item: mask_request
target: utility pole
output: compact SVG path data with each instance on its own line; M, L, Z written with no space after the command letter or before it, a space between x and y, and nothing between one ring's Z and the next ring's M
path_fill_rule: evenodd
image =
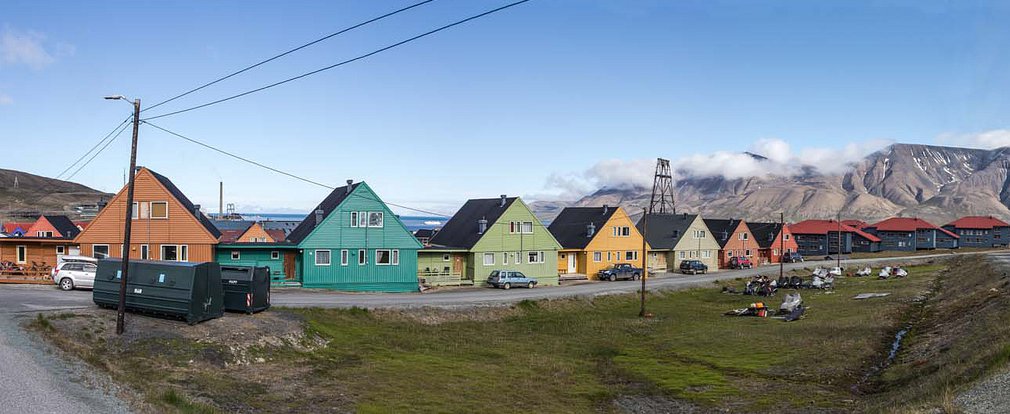
M785 234L784 217L784 213L780 212L780 247L779 251L780 265L780 281L784 276L784 238Z
M841 260L842 244L842 234L841 229L842 231L840 216L841 212L839 211L837 214L837 245L838 245L836 259L837 263L837 267L841 268L841 263L840 265Z
M223 191L223 181L219 181L219 213L218 220L222 220L224 216L224 212Z
M141 103L140 99L134 99L133 104L134 109L133 124L133 132L130 161L129 176L125 213L124 236L122 248L122 261L116 331L116 335L122 335L125 330L125 317L126 295L131 244L132 219L136 169L136 156L138 143L139 119ZM123 100L129 102L126 98L119 95L104 98L112 100Z
M643 268L641 280L641 287L640 300L641 304L639 316L645 318L647 314L645 306L646 279L648 274L647 262L647 242L646 237L648 226L648 219L649 213L648 209L643 208L643 230L642 232L643 242L642 246L643 256L646 260L643 260Z

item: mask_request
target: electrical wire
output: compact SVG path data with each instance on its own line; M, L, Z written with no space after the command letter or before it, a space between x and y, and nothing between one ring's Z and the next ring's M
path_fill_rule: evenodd
M125 122L116 128L121 128L117 133L96 152L84 163L71 174L63 180L69 180L73 177L85 167L100 154L122 134L127 128L130 124Z
M276 173L330 190L334 190L336 187L331 186L281 170L241 156L232 153L197 140L156 125L148 121L141 121L146 124L168 134L219 153ZM372 201L382 202L386 204L404 209L427 214L437 217L446 218L450 217L443 214L384 201L358 194L351 194Z
M165 100L150 106L141 112L149 110L183 97L223 81L240 74L300 50L324 41L336 36L400 13L434 1L436 0L425 0L379 16L343 29L284 52L232 73Z
M65 174L93 151L115 133L115 132L132 118L132 113L104 137L80 157L61 172L54 177L59 179L59 177Z
M521 0L454 22L440 27L398 42L359 56L328 66L258 88L220 99L184 109L144 118L144 120L151 120L179 114L207 107L242 97L310 76L325 71L339 67L380 53L442 31L491 14L528 2L529 0Z

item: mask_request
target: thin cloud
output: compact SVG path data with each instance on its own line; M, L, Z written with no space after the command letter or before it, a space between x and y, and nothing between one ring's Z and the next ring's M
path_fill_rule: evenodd
M1 93L0 94L0 105L9 105L13 104L14 100L8 95Z
M63 42L57 42L47 47L47 38L44 34L33 31L20 31L6 26L0 34L0 66L16 66L23 65L38 70L50 65L60 57L73 55L77 51L73 45Z
M940 135L937 139L937 143L948 145L954 145L977 148L992 149L1006 147L1010 147L1010 129L997 129L971 134L957 134L949 133Z

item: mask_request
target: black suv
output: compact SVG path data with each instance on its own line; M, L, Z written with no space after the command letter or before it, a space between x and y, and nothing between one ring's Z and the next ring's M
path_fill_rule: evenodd
M698 260L685 260L681 262L680 269L681 273L686 274L699 274L697 273L707 274L708 266Z
M799 263L804 262L804 258L800 254L796 252L789 252L784 255L782 260L787 263Z

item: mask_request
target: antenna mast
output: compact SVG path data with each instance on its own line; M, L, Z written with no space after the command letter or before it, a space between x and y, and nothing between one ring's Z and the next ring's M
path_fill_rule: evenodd
M647 214L676 214L673 195L673 183L670 165L668 159L657 158L657 163L650 203Z

